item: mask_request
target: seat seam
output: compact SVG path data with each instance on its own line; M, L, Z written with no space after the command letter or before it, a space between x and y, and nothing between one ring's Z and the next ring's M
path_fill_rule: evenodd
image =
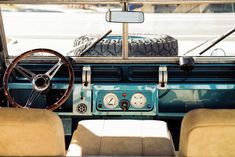
M102 125L103 124L101 131L100 143L99 150L99 155L101 155L101 151L102 145L103 136L104 132L103 134L104 130L105 120L101 120L103 121Z
M141 138L142 150L142 154L141 152L142 156L144 156L145 152L144 147L144 141L143 128L143 121L142 119L141 126Z

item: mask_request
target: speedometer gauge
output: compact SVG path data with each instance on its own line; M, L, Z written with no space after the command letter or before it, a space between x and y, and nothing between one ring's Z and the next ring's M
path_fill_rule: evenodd
M135 93L131 98L131 102L130 100L132 106L135 108L139 109L144 107L146 104L147 100L145 96L143 94L139 93Z
M118 105L119 100L116 94L112 93L109 93L105 95L103 99L103 103L106 108L113 109L117 107Z

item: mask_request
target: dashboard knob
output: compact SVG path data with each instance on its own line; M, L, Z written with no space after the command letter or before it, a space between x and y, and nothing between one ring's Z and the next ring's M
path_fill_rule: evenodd
M124 101L123 99L120 103L120 106L123 111L127 111L130 105L129 101L124 99Z

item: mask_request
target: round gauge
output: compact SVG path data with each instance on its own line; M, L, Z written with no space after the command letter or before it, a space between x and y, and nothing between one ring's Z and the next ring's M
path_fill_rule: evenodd
M105 95L103 99L103 103L106 108L113 109L117 107L118 105L119 100L116 94L112 93L109 93Z
M135 108L139 109L144 107L146 104L147 100L145 96L143 94L139 93L135 93L131 98L131 102L130 100L132 106Z

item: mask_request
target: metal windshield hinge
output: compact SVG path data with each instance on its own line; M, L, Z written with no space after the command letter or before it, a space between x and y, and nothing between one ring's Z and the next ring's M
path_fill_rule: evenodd
M91 67L89 66L85 66L83 67L82 78L82 83L83 89L90 89L91 87Z
M168 80L168 77L167 66L159 66L159 88L166 88Z

